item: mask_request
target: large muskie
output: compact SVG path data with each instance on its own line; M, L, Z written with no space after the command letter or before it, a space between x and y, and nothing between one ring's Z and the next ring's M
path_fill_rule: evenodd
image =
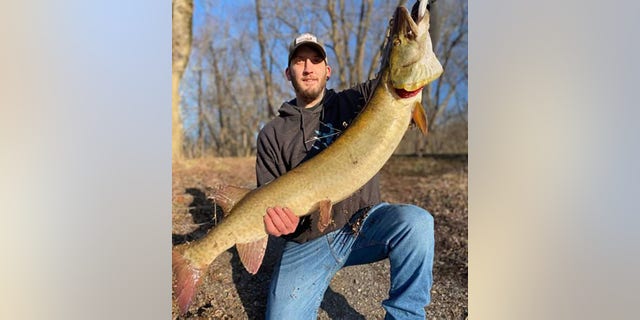
M378 76L379 80L372 96L363 110L337 140L316 156L269 183L253 190L248 190L231 187L225 188L213 196L227 213L224 219L205 236L199 240L174 247L172 255L172 264L175 277L174 291L181 314L186 312L194 296L202 275L217 256L235 245L245 268L254 275L262 262L268 238L263 220L267 207L287 206L297 215L303 216L320 210L319 229L324 229L330 222L332 204L343 200L360 188L378 172L390 157L400 142L412 119L426 133L426 117L421 104L422 88L441 75L443 70L433 51L429 32L429 13L427 9L427 0L415 4L412 15L403 7L397 7L387 39L387 44Z

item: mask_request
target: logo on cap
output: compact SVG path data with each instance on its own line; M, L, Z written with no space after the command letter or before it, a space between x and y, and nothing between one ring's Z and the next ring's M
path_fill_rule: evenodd
M314 35L307 33L301 35L295 39L294 46L297 46L299 43L307 41L309 42L313 42L317 43L318 42L316 37Z

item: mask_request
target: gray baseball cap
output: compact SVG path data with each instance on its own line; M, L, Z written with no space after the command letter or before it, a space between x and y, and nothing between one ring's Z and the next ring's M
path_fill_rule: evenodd
M318 51L322 56L325 60L327 56L323 45L318 41L316 36L310 33L303 33L295 38L290 45L289 50L288 63L290 63L294 53L299 47L303 45L307 45L312 47L318 50Z

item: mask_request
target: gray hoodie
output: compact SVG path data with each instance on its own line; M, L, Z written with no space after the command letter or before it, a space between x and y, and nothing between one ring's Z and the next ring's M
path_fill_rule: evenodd
M376 81L372 80L337 93L333 90L326 90L323 99L320 104L311 108L297 108L295 99L282 104L278 116L265 125L258 135L256 169L258 186L268 183L316 155L330 144L344 131L366 104L375 87ZM317 229L318 211L302 218L296 231L290 235L282 236L286 239L302 243L343 227L358 210L380 203L379 178L377 173L370 181L348 198L333 205L332 210L333 221L322 233Z

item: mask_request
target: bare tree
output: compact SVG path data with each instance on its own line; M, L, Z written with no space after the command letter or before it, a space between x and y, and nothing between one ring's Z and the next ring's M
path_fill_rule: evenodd
M443 66L444 72L441 77L425 88L423 92L423 101L428 117L428 136L426 140L416 132L409 131L404 138L402 152L420 154L427 152L467 152L467 137L466 115L468 106L466 91L468 77L467 68L467 38L468 34L467 19L467 0L454 0L452 1L439 1L430 5L430 31L435 53ZM453 134L453 129L465 131L455 134L459 139L445 139L441 137ZM460 115L464 115L461 119Z
M261 66L262 68L264 78L266 97L267 95L267 114L270 118L275 116L272 84L271 77L271 73L267 67L267 63L266 40L264 34L263 18L261 11L261 0L256 0L255 4L258 34L258 41L260 49Z
M436 84L433 97L428 102L428 106L431 110L429 118L429 129L432 130L437 120L447 108L451 99L455 93L458 85L467 81L466 64L463 71L459 67L454 65L457 58L456 51L461 49L465 50L464 61L467 60L466 50L467 26L466 2L460 1L449 3L447 7L439 3L431 10L435 13L433 22L435 33L434 38L439 39L437 50L438 56L446 72Z
M366 40L368 36L368 32L370 25L371 13L373 5L373 0L362 0L361 5L359 19L358 29L356 39L359 39L356 43L355 56L354 65L355 67L352 74L352 79L356 79L358 81L364 81L364 64L365 50Z
M343 12L344 10L344 0L338 0L337 4L335 0L327 0L326 9L331 21L330 37L334 45L329 45L329 47L333 49L336 57L336 62L338 66L339 70L347 70L348 52L344 46L345 41L342 40L343 33L340 27L340 20L338 15L338 11ZM339 72L339 88L346 88L348 83L346 72ZM336 8L338 4L341 8Z
M183 158L183 147L184 135L183 126L180 114L180 104L179 85L188 62L191 49L192 39L192 28L193 6L192 0L172 0L172 153L174 160L179 160Z

